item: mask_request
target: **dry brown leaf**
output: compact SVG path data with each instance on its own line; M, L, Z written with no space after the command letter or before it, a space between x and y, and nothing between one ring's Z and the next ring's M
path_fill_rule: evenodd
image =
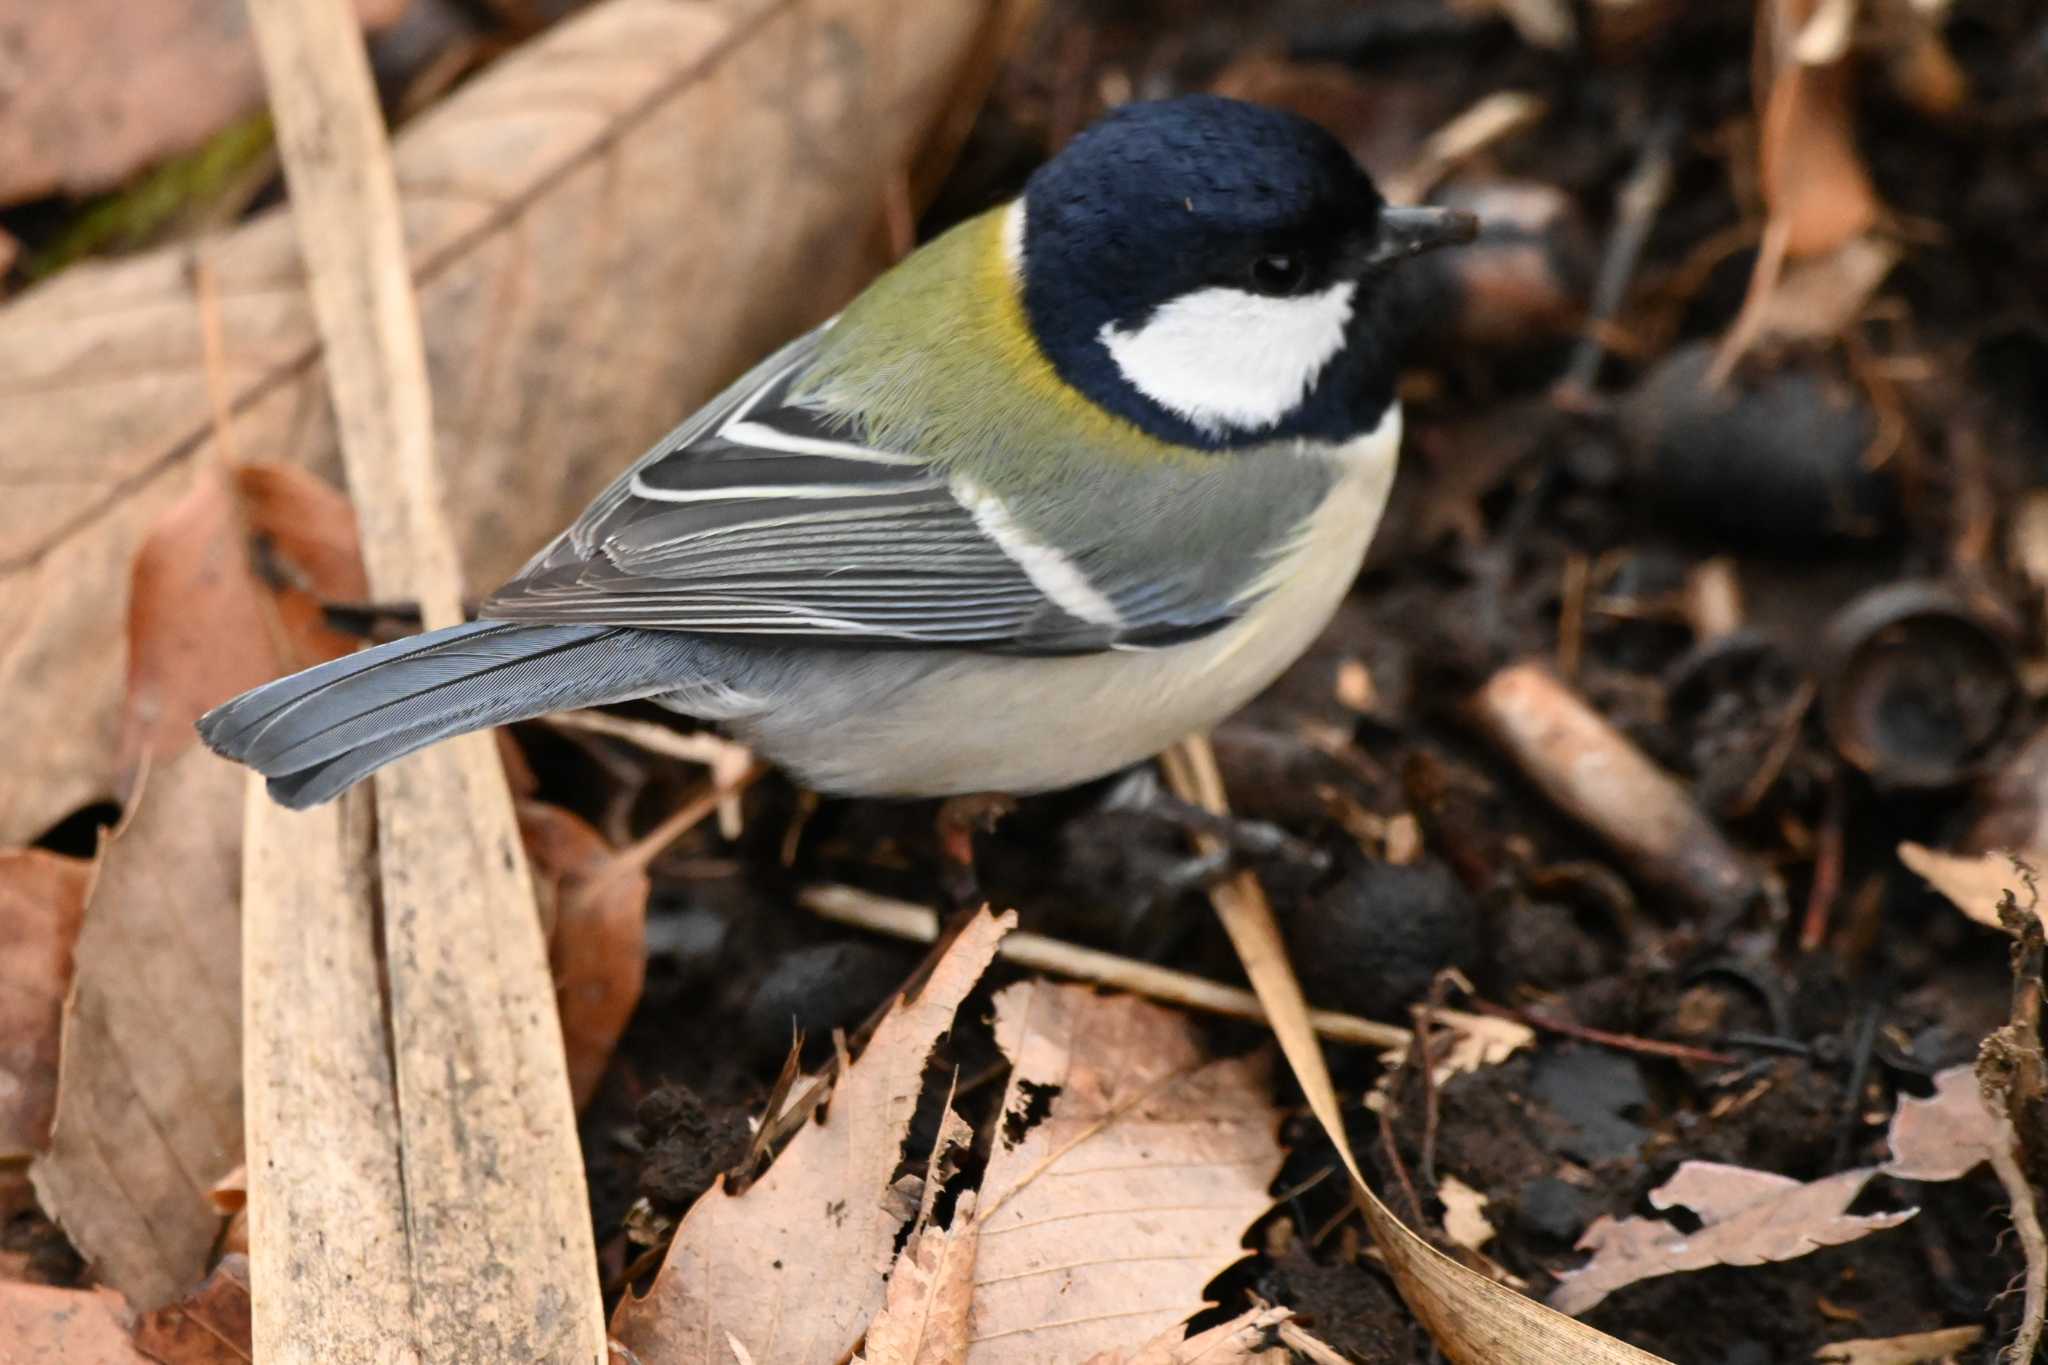
M503 579L651 441L750 362L835 309L887 259L879 224L886 180L909 163L961 77L960 55L995 12L969 0L918 5L914 18L879 0L759 0L680 5L668 0L609 0L524 45L408 126L395 152L436 397L446 505L472 589ZM25 844L74 808L117 790L116 753L128 564L155 518L185 494L196 457L214 444L193 272L195 252L216 281L227 393L239 448L336 475L336 438L294 233L280 211L203 244L74 268L0 309L0 390L13 486L36 493L0 502L0 790L0 844Z
M950 1229L923 1226L910 1237L889 1273L884 1306L868 1327L863 1354L855 1358L858 1365L954 1365L965 1358L969 1336L969 1313L973 1294L979 1230L972 1217L975 1195L972 1191L961 1193Z
M1432 1083L1441 1086L1453 1077L1504 1061L1518 1051L1535 1043L1535 1029L1519 1020L1491 1015L1457 1014L1454 1024L1445 1022L1443 1011L1437 1011L1431 1032L1432 1052L1437 1058L1432 1068ZM1409 1049L1405 1046L1387 1049L1381 1053L1382 1064L1394 1072L1407 1063ZM1375 1093L1387 1090L1393 1077L1387 1077ZM1450 1040L1448 1048L1443 1045L1446 1036Z
M650 882L639 864L622 864L600 834L581 818L562 808L526 800L518 805L521 836L530 857L544 924L551 924L550 958L572 1091L579 1111L594 1094L615 1047L639 999L645 976L645 921Z
M1830 252L1869 229L1877 219L1879 201L1855 142L1852 77L1845 44L1813 54L1832 58L1818 63L1801 60L1797 48L1816 16L1840 0L1758 0L1756 79L1759 125L1759 175L1770 218L1782 230L1784 255L1794 259Z
M1984 1102L1974 1067L1967 1064L1947 1068L1935 1076L1935 1094L1927 1099L1902 1095L1887 1137L1892 1156L1882 1170L1895 1178L1925 1181L1945 1181L1959 1178L1990 1158L2000 1139L1998 1121Z
M2048 864L2048 854L2033 850L2018 852L1995 850L1977 855L1960 855L1934 850L1910 841L1901 843L1896 851L1902 863L1929 883L1974 922L1996 929L2004 929L2000 907L2009 892L2022 912L2032 911L2048 930L2048 904L2028 882L2033 868Z
M236 117L259 106L262 88L241 0L67 0L9 6L0 16L0 51L8 55L0 79L0 103L8 113L0 122L0 204L53 194L78 195L109 189L156 159L197 146ZM373 26L392 22L405 10L405 0L354 0L362 21Z
M729 1359L736 1346L760 1361L788 1365L841 1362L882 1306L895 1238L906 1220L890 1198L890 1183L931 1050L990 961L1015 916L983 913L974 916L945 952L917 994L894 1004L833 1094L824 1120L803 1127L761 1177L739 1197L726 1194L722 1179L693 1205L681 1223L651 1290L644 1298L626 1297L613 1317L612 1333L646 1365Z
M1872 296L1904 254L1898 245L1868 232L1850 239L1827 253L1788 265L1770 295L1758 307L1755 323L1758 338L1787 340L1831 340L1849 328L1862 315Z
M1275 1331L1293 1315L1286 1308L1254 1308L1232 1320L1191 1337L1184 1337L1178 1328L1170 1329L1136 1349L1107 1351L1090 1357L1083 1365L1284 1365L1291 1355L1275 1343Z
M105 1288L74 1290L20 1282L0 1282L0 1342L7 1365L152 1365L132 1344L125 1306L119 1294Z
M1903 1223L1918 1210L1852 1216L1845 1211L1879 1168L1852 1169L1811 1182L1722 1163L1687 1161L1649 1197L1658 1209L1684 1205L1697 1214L1704 1226L1690 1234L1657 1219L1600 1217L1587 1230L1577 1247L1595 1254L1583 1268L1560 1273L1549 1303L1563 1312L1584 1313L1612 1292L1640 1280L1720 1265L1746 1266L1790 1259Z
M119 759L124 774L143 758L166 760L194 744L197 717L215 705L274 677L353 651L359 642L326 627L318 599L361 600L369 595L357 547L354 514L346 496L302 468L252 464L231 470L209 465L179 502L152 527L135 559L128 608L128 670Z
M1246 1228L1270 1203L1266 1192L1283 1158L1263 1059L1210 1060L1187 1017L1133 997L1098 994L1086 987L1031 980L1007 988L996 996L996 1041L1013 1063L1000 1133L979 1190L980 1238L967 1360L978 1365L1080 1358L1109 1342L1154 1336L1201 1309L1206 1282L1244 1254L1239 1245Z
M209 1200L210 1187L239 1163L242 1156L238 913L241 770L196 747L148 775L128 818L104 847L78 939L74 985L65 1012L57 1107L49 1150L31 1169L40 1201L94 1267L97 1276L144 1310L171 1302L202 1276L222 1219Z
M0 851L0 1156L19 1158L42 1148L47 1140L56 1098L62 1004L72 976L73 951L92 875L92 863L40 850ZM10 1163L0 1174L0 1219L25 1205L29 1192L26 1177Z
M1814 1359L1827 1365L1931 1365L1950 1360L1983 1337L1983 1327L1967 1326L1884 1338L1869 1338L1845 1340L1822 1346L1814 1352Z
M251 1309L248 1260L245 1254L226 1254L205 1280L180 1302L148 1313L134 1331L136 1346L161 1365L250 1365L254 1358L251 1342Z

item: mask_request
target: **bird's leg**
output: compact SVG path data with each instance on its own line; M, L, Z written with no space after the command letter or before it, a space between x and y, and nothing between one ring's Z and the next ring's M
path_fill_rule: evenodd
M1249 862L1280 861L1298 864L1320 872L1330 866L1328 854L1269 822L1213 813L1175 797L1162 786L1154 769L1148 765L1134 770L1113 786L1103 804L1105 809L1127 811L1159 819L1191 834L1208 835L1221 841L1223 847L1215 853L1192 855L1177 873L1169 870L1164 880L1173 882L1172 891L1210 885Z
M941 887L955 910L973 909L982 899L976 874L973 836L976 831L991 832L1003 817L1016 808L1014 798L998 793L979 793L951 797L941 803L936 819L937 836L942 857Z

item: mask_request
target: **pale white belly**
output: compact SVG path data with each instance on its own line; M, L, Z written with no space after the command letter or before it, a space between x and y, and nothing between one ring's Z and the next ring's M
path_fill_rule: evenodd
M1355 455L1285 565L1276 565L1272 587L1243 618L1211 635L1166 649L1049 657L906 653L863 657L860 681L818 707L780 707L735 727L769 757L818 790L848 795L938 796L989 791L1023 793L1075 785L1148 758L1190 733L1210 728L1271 683L1313 643L1354 581L1388 495L1399 423L1390 440Z

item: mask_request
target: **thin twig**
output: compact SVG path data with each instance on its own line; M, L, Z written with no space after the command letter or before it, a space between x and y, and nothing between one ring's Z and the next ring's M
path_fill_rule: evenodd
M1201 1011L1259 1022L1266 1018L1254 994L1201 977L1020 930L1005 937L997 952L1001 958L1033 969L1089 981ZM937 937L940 919L933 909L844 886L827 884L808 887L798 894L799 903L824 919L927 944ZM1343 1013L1319 1010L1310 1013L1317 1032L1332 1040L1383 1049L1408 1048L1413 1037L1409 1030ZM1437 1019L1455 1026L1457 1015L1444 1011Z
M685 734L656 723L615 716L596 711L586 710L554 714L543 719L558 728L597 734L622 740L648 752L709 767L723 793L717 807L721 836L731 842L743 834L743 817L738 795L761 774L739 781L741 774L749 772L753 756L745 746L706 732Z
M1617 1033L1483 1001L1475 1001L1475 1009L1482 1013L1516 1020L1536 1029L1619 1050L1682 1061L1724 1066L1735 1065L1740 1059L1731 1055L1683 1044Z
M1617 194L1616 221L1601 262L1588 311L1585 332L1564 375L1553 390L1553 399L1561 408L1583 407L1592 401L1606 349L1602 340L1622 307L1653 226L1670 194L1676 145L1683 125L1677 115L1667 113L1655 123L1629 176Z

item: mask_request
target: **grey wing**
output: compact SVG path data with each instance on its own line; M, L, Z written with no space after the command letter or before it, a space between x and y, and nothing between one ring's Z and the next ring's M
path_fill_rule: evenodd
M644 456L567 531L483 605L492 619L559 624L605 624L823 642L967 647L1011 652L1054 653L1151 646L1199 635L1231 619L1242 605L1183 590L1169 561L1147 559L1120 573L1082 567L1025 531L1000 501L957 478L950 479L917 452L880 450L863 441L857 419L826 411L794 396L820 335L813 332L772 357Z

